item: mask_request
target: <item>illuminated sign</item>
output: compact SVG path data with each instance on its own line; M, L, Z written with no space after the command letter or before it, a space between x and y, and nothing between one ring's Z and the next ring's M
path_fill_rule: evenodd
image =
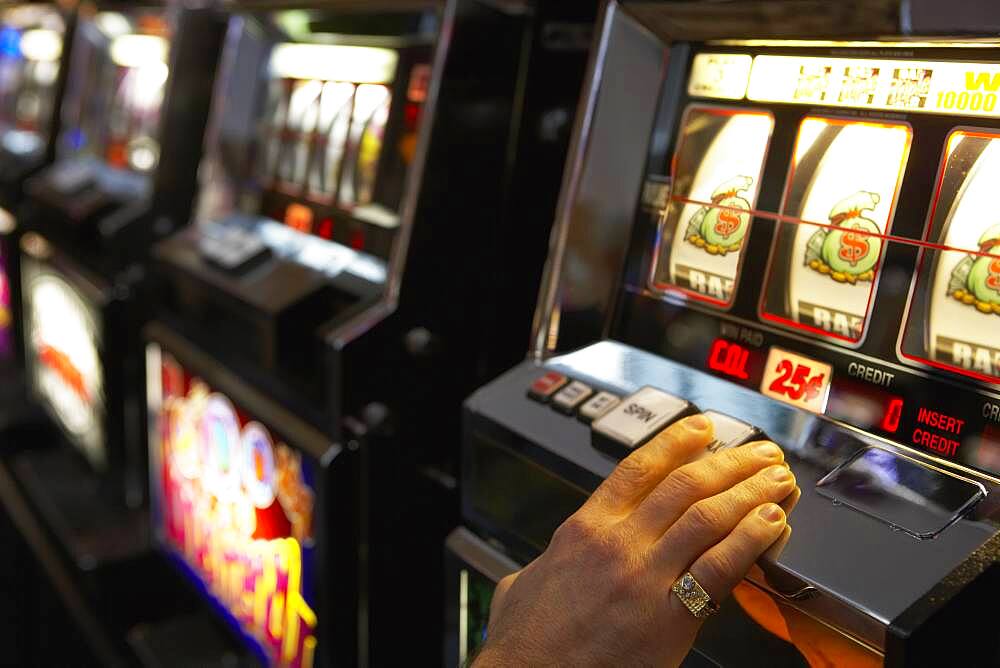
M150 460L157 508L156 519L161 536L274 665L308 668L313 662L317 644L317 618L311 593L316 577L314 541L315 469L299 452L274 438L268 428L232 404L230 400L193 375L153 343L147 349L148 391L152 418Z
M101 336L98 313L64 277L24 256L25 315L26 343L30 383L34 392L45 404L74 443L87 457L95 467L103 468L107 458L103 420L105 415L104 378L99 352Z
M772 347L769 353L760 390L764 395L803 409L822 414L825 410L832 377L832 367L825 363L810 359L780 348Z
M749 378L748 370L749 350L735 343L720 338L715 340L711 348L707 363L710 369L740 380L745 380Z
M745 54L699 53L693 59L688 88L689 95L722 99L742 99L746 93L752 62L752 56Z
M358 83L390 83L394 78L399 55L394 50L372 47L326 44L284 43L276 46L271 55L270 68L273 75L280 78L307 79L326 81L346 81Z
M873 109L879 110L991 117L1000 117L997 97L1000 92L1000 65L994 63L931 61L892 59L758 55L749 63L749 55L702 52L694 57L688 91L691 96L724 99L741 99L745 96L751 101Z

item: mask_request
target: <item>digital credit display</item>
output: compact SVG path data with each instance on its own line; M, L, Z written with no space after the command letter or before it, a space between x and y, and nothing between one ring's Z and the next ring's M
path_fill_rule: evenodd
M302 668L312 666L317 646L315 600L317 570L315 540L317 463L280 440L272 430L213 389L157 344L147 345L147 398L150 410L150 461L155 524L160 537L193 577L239 627L269 664Z

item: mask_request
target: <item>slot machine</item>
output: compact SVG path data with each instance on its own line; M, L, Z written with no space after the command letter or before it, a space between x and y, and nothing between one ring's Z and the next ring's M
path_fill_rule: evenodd
M1000 50L986 28L998 19L992 7L953 12L934 3L858 3L806 17L788 3L623 2L606 4L574 136L527 360L478 390L465 403L461 528L498 555L523 565L542 552L553 532L624 456L679 418L701 410L716 424L713 451L768 437L782 446L803 494L790 516L791 539L766 555L704 627L688 660L689 665L996 665L997 637L979 611L997 592L998 373L996 347L998 290L997 227L990 208L1000 136L995 98L1000 77ZM474 552L447 571L455 588L482 557ZM468 590L448 602L449 620L464 606L470 618Z
M8 629L33 661L56 664L84 661L93 653L95 664L117 665L125 660L124 631L138 620L169 614L193 601L177 592L169 570L152 548L146 502L144 360L139 331L148 307L144 260L150 241L187 221L212 85L225 22L217 12L174 4L88 3L80 8L72 46L68 48L66 92L60 105L54 162L27 179L18 218L25 379L29 401L42 415L28 428L4 432L0 482L4 526L11 531L9 556L20 563L2 614L16 613ZM39 628L67 628L65 642L50 642Z
M19 355L17 350L19 301L18 280L19 273L15 234L16 226L15 214L22 198L24 180L52 161L58 125L58 111L65 80L66 66L75 15L51 4L20 4L9 6L0 13L0 373L3 379L0 389L6 398L4 411L10 421L17 421L17 411L12 408L22 392Z
M517 356L513 346L490 335L491 329L530 333L530 313L492 309L502 295L521 310L536 288L527 278L540 275L542 262L508 282L500 280L509 267L543 252L559 170L522 178L516 166L561 161L570 136L568 119L584 69L589 32L580 47L580 20L568 20L547 38L567 79L549 91L534 77L532 36L542 33L526 3L439 2L324 3L234 2L200 173L201 189L193 224L156 245L153 255L162 280L158 320L146 330L153 520L161 546L262 660L289 665L385 664L440 654L440 577L413 578L414 572L440 573L442 554L427 543L439 544L455 521L454 486L461 399L500 355ZM299 612L281 615L281 602L295 596ZM211 559L221 542L229 549L226 562ZM230 574L246 573L234 589Z
M38 558L38 564L55 564L72 574L103 625L138 610L150 611L148 603L136 600L133 577L153 562L145 500L147 491L143 394L144 365L139 330L146 308L142 239L154 237L181 223L186 188L191 191L200 143L191 139L202 135L224 23L215 12L162 5L106 5L81 9L71 53L55 162L28 179L18 217L25 379L29 401L41 414L24 432L4 432L3 484L5 510L35 528L18 530L25 542L46 534L59 558ZM57 591L64 576L48 574Z

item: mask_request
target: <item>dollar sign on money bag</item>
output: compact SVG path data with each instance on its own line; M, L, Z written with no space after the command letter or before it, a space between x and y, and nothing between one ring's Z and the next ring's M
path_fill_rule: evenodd
M881 233L877 225L867 218L853 218L844 222L836 229L829 233L823 243L821 253L824 261L832 270L846 274L857 275L863 274L873 269L881 253L882 239L878 236L871 236L867 233L877 235Z
M730 196L715 202L716 206L712 207L705 216L701 228L701 235L707 243L719 246L730 247L741 243L746 233L750 221L749 204L745 199L735 196Z
M974 261L968 276L967 283L969 290L979 301L992 304L1000 304L1000 247L994 247L988 256L980 256Z

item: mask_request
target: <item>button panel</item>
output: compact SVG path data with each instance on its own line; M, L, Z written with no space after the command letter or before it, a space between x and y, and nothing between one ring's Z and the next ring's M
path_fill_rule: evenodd
M576 409L579 406L593 394L593 388L583 382L574 380L557 392L552 399L552 405L555 409L570 416Z
M615 455L626 454L647 441L654 435L673 422L693 413L697 410L690 402L652 387L647 386L622 400L619 404L592 424L592 444L597 448Z
M535 380L529 388L528 392L528 396L539 401L546 402L560 389L568 382L568 378L563 374L553 371L549 371Z
M614 408L620 401L620 397L609 392L601 391L589 399L580 407L579 414L580 419L589 423L599 418Z

